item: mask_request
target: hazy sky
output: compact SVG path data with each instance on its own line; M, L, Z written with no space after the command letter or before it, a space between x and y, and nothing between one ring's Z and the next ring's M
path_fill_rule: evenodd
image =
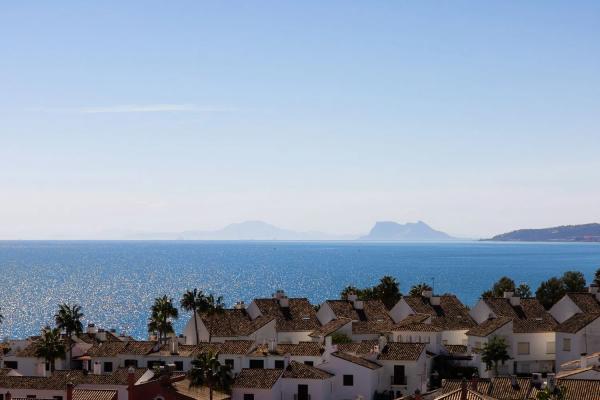
M349 233L365 233L376 220L423 221L452 234L483 236L520 228L600 221L600 2L562 1L430 1L150 1L128 2L6 1L0 7L0 238L86 237L115 230L166 231L219 228L228 223L258 218L289 229Z

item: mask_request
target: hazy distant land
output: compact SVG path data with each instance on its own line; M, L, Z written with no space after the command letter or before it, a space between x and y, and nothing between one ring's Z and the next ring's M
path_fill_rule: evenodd
M496 241L515 241L538 242L600 242L600 224L596 223L560 226L540 229L521 229L495 236L487 240Z

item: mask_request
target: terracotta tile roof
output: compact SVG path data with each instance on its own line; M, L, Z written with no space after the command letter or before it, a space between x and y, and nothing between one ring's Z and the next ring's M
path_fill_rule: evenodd
M344 353L339 351L331 354L333 356L369 369L373 370L378 369L382 367L381 365L361 357L355 356L348 353Z
M273 387L277 381L283 374L283 370L279 369L243 369L236 378L233 385L234 388L246 388L265 389L269 389Z
M12 371L12 369L8 368L0 368L0 376L2 376L6 375Z
M254 341L248 340L227 340L224 342L219 344L219 354L225 354L244 355L249 353L253 348L255 344Z
M89 374L85 374L80 370L76 370L66 371L68 370L55 371L50 377L18 376L0 376L0 387L11 389L18 389L25 388L44 390L65 390L68 381L76 385L80 384L113 385L127 385L128 381L128 369L124 368L120 368L109 374L103 374L99 375ZM135 378L137 382L148 370L139 368L135 370Z
M407 296L403 297L407 304L418 314L425 314L431 316L431 324L445 330L465 330L474 327L476 324L469 314L468 310L455 295L441 295L440 298L440 305L431 305L429 298L421 296Z
M600 304L593 293L575 293L571 292L566 294L577 306L583 313L600 313Z
M220 349L220 343L201 343L197 345L186 345L178 344L178 356L185 357L189 357L194 358L201 354L210 353L217 354ZM165 357L171 356L170 344L165 344L161 346L159 351L151 351L149 355Z
M117 400L118 390L99 390L77 389L73 389L73 400Z
M281 307L278 299L272 298L268 299L255 299L254 301L263 315L268 316L276 317L276 331L312 331L319 328L320 324L317 318L315 309L311 303L305 298L288 298L288 307Z
M269 351L269 345L260 345L250 354L254 356L266 356L270 354L281 355L289 354L293 356L320 356L323 352L322 346L316 342L300 342L297 344L277 344L274 351Z
M505 376L503 377L493 377L491 385L487 395L494 398L501 399L516 400L527 399L533 387L531 379L527 378L517 378L517 386L512 385L511 377Z
M342 343L336 345L339 352L349 353L357 355L364 355L369 353L373 350L374 346L378 345L378 340L364 340L360 342Z
M559 332L570 333L576 333L600 317L600 312L596 313L578 313L574 315L560 324L555 327L555 331Z
M566 392L565 400L600 400L600 380L569 379L557 379L557 385L565 388Z
M202 386L198 387L190 386L190 379L184 379L182 380L172 381L171 386L178 395L176 398L179 400L210 400L210 392L207 386ZM227 394L213 389L212 396L212 400L227 400L231 397Z
M416 361L421 355L425 349L425 344L421 343L407 343L391 342L386 345L381 351L377 359L380 360L411 361Z
M77 339L89 344L100 342L98 334L92 334L85 332L76 337L78 338ZM106 338L103 342L112 342L121 341L121 339L113 333L109 331L105 331L105 334Z
M466 345L452 345L446 344L444 346L449 354L467 354L468 350Z
M446 394L454 391L461 388L462 383L462 379L444 379L442 387L442 393ZM491 385L491 381L489 379L485 379L479 378L477 382L477 389L476 391L484 394L488 393ZM472 386L472 381L467 382L469 388L473 387Z
M290 379L317 379L319 380L328 379L334 376L334 375L330 373L314 367L301 363L295 361L291 361L283 373L283 378Z
M600 372L600 366L588 366L590 367L583 368L579 368L568 370L563 370L556 374L557 379L558 378L563 378L571 376L590 371Z
M329 335L338 330L347 324L351 323L351 319L345 318L339 318L331 321L312 332L309 336L314 337L324 337Z
M497 317L505 317L512 318L513 322L513 333L520 333L551 332L555 329L557 323L554 319L535 298L524 298L520 299L520 304L516 306L511 305L510 300L506 298L485 298L483 300Z
M479 325L474 327L467 331L467 335L471 336L486 337L502 327L512 321L512 319L507 317L500 317L498 318L492 318L485 321Z
M435 397L435 400L463 400L462 393L462 389L460 388L447 393L437 397ZM479 392L471 390L472 389L467 388L467 393L466 400L495 400Z
M580 359L570 361L566 362L561 365L561 369L567 369L580 368L581 363ZM600 364L600 352L596 352L586 356L588 365L592 363L596 362Z
M120 341L118 342L105 342L95 343L91 348L87 350L86 355L93 357L115 357L118 355L146 355L158 350L157 342L151 341L130 341L124 342Z
M276 318L272 316L260 316L252 321L246 310L242 309L226 309L221 313L214 314L210 316L202 315L201 318L204 324L210 332L213 337L229 337L248 336L274 319Z
M337 317L335 318L347 318L356 321L383 322L388 321L392 321L384 304L379 300L367 300L363 301L363 308L358 310L354 308L354 306L352 302L345 300L328 300L327 303Z

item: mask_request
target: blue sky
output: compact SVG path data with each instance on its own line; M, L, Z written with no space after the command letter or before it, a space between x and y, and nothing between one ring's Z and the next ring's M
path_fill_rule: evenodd
M414 221L421 219L438 228L459 235L484 236L518 228L598 221L600 205L600 3L548 1L448 2L277 1L211 2L194 1L34 2L3 2L0 11L0 238L99 237L119 230L166 231L218 228L231 222L258 219L291 229L347 233L365 233L376 220Z

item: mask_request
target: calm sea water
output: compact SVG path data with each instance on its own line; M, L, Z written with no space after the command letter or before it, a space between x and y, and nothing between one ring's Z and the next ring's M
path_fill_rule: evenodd
M474 304L480 293L502 275L510 276L518 283L527 281L534 289L543 280L571 269L581 270L589 281L600 264L600 244L584 244L490 243L485 242L433 243L286 242L52 242L15 241L0 243L0 306L6 321L0 327L0 337L22 337L38 333L43 324L51 323L57 304L64 301L81 304L86 320L106 328L114 328L140 338L146 337L146 324L149 307L156 296L166 294L178 300L184 290L195 287L223 296L229 306L240 299L248 302L255 297L267 297L281 287L291 296L304 296L317 303L329 298L337 298L342 288L350 284L358 286L374 285L381 276L388 274L399 279L403 293L419 281L434 282L435 292L454 292L468 305ZM189 317L183 313L175 325L179 333Z

